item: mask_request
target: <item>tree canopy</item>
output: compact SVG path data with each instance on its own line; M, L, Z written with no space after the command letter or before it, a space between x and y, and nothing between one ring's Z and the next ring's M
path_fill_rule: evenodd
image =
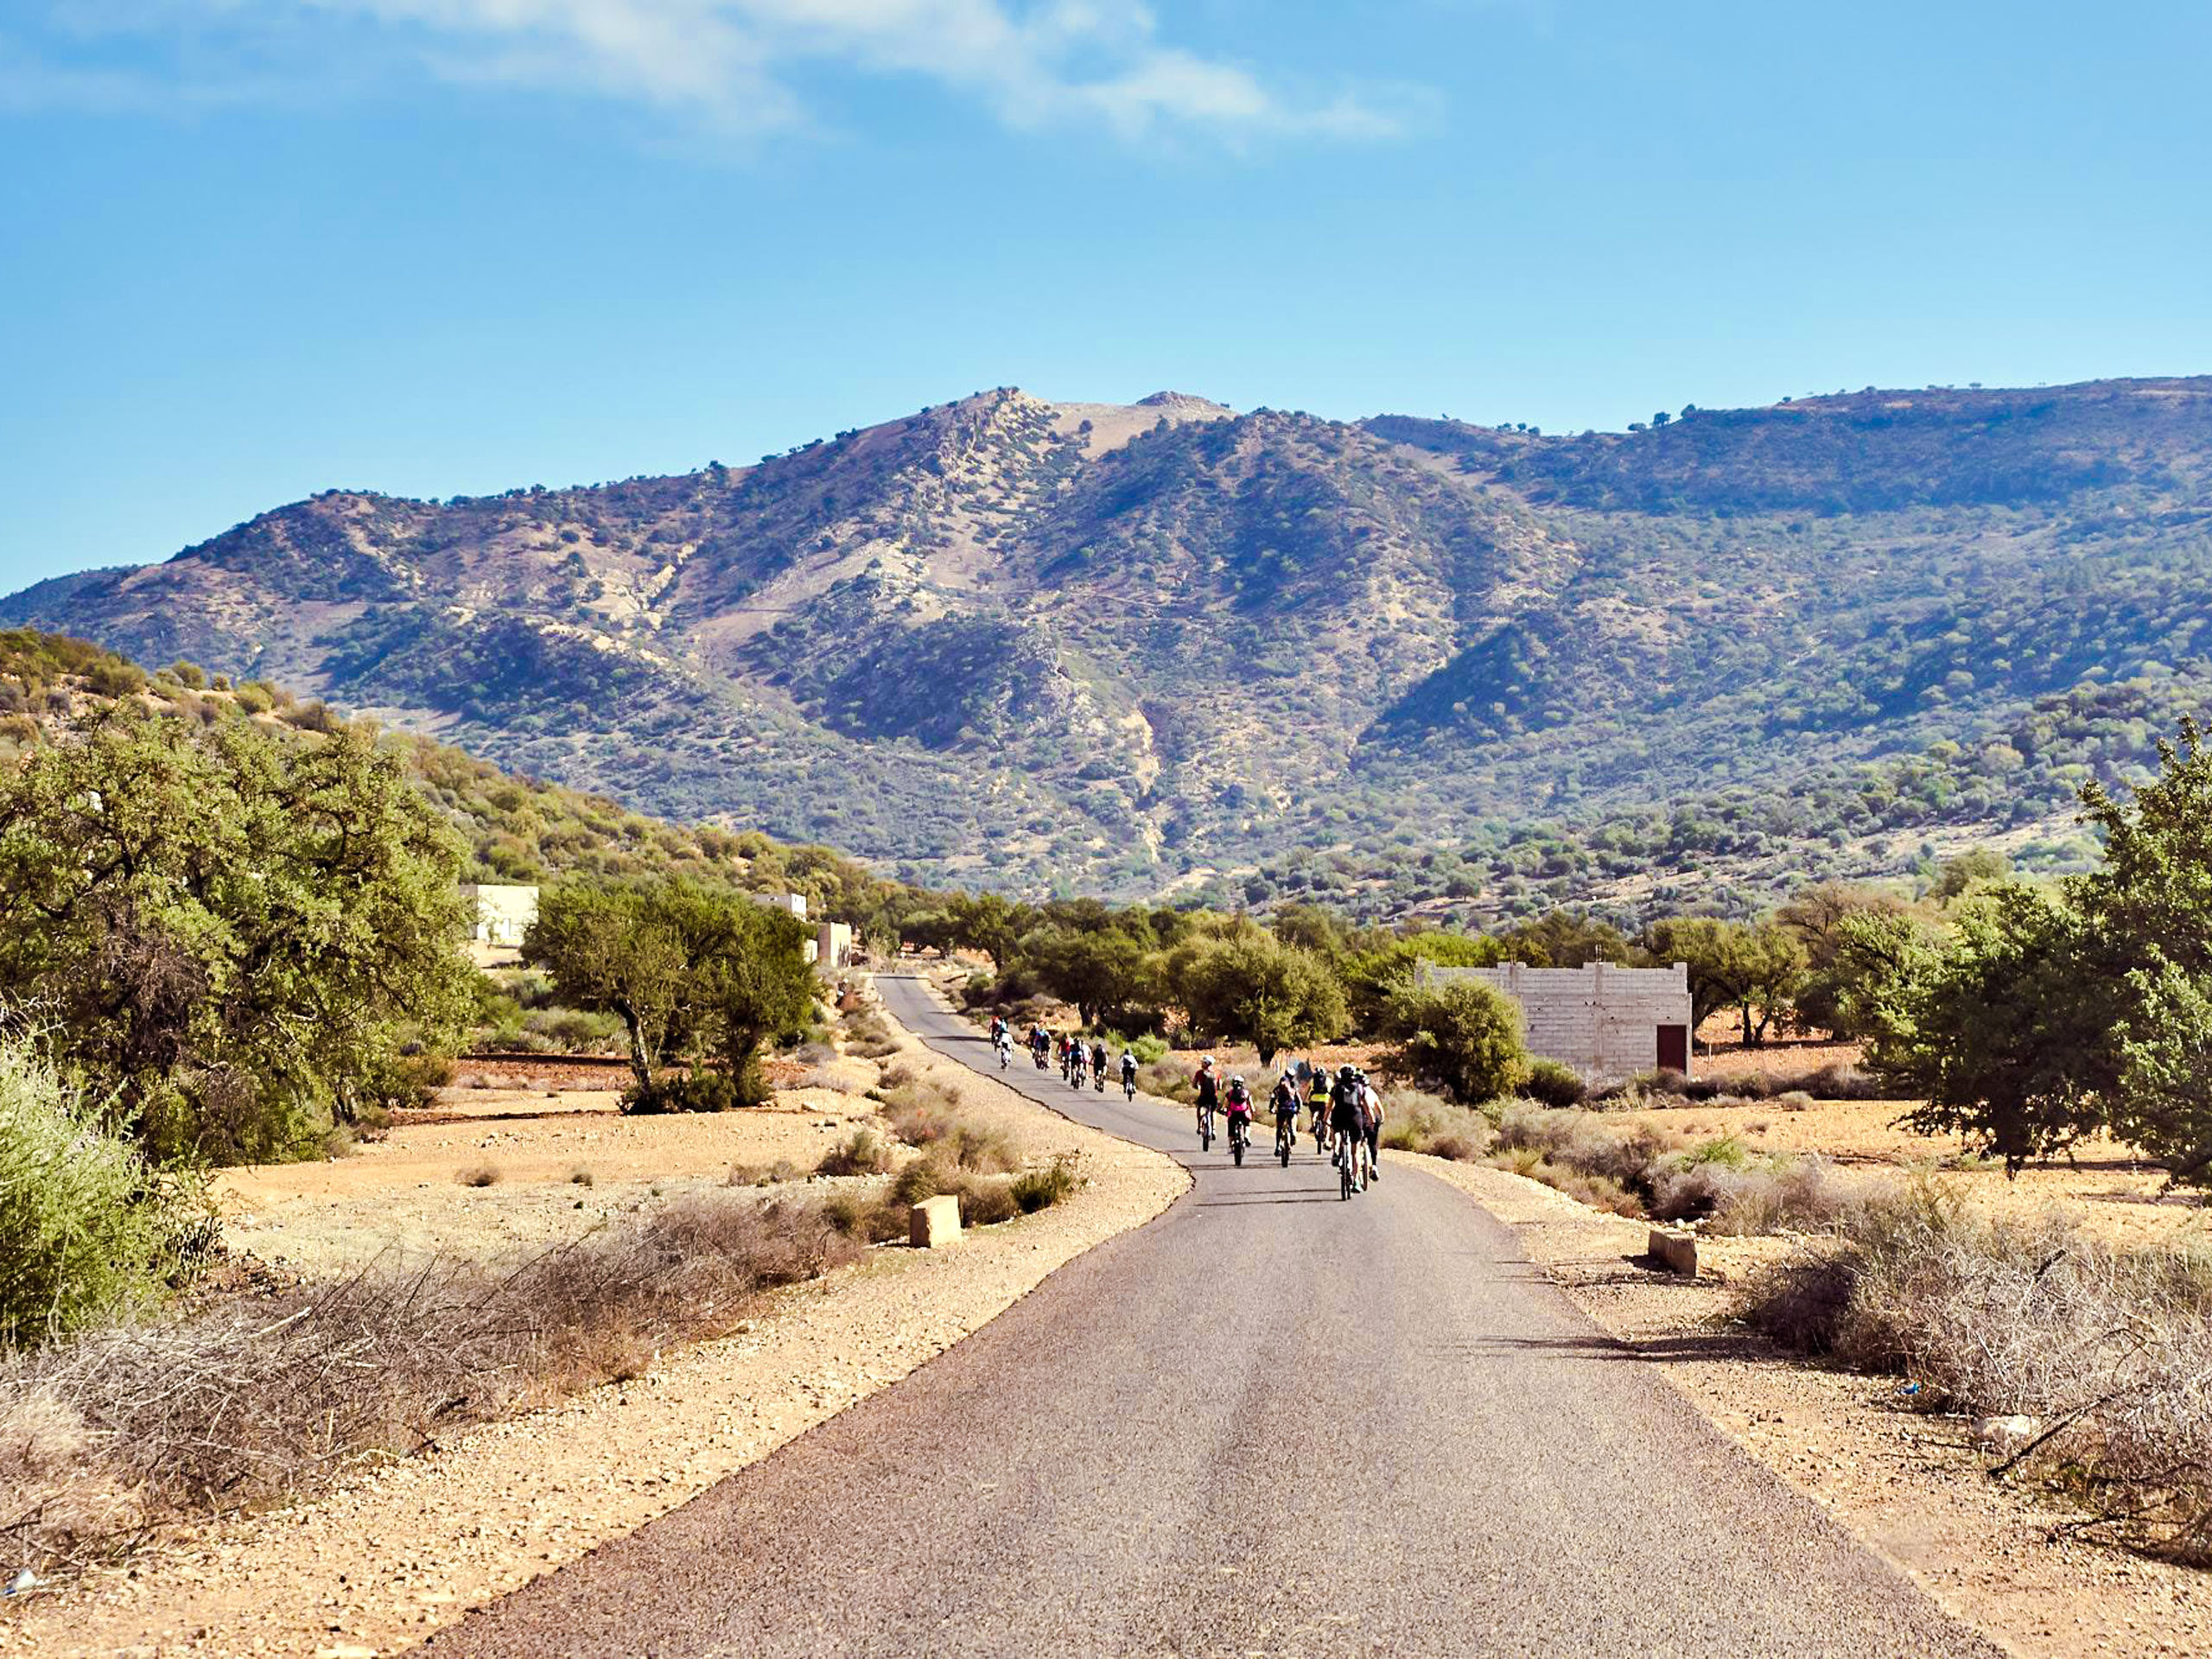
M318 739L272 734L243 721L207 728L140 715L124 704L0 773L0 995L14 1019L40 1029L85 1095L164 1161L266 1160L316 1147L333 1122L358 1120L407 1092L406 1049L451 1046L467 1014L471 971L460 950L463 917L456 881L463 849L391 754L352 730Z

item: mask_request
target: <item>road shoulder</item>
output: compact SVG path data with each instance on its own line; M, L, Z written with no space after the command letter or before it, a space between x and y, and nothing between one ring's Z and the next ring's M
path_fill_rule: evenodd
M1514 1230L1531 1261L1610 1335L1645 1358L1710 1421L1925 1591L1947 1611L2010 1651L2044 1656L2212 1653L2212 1575L2088 1543L2058 1530L2067 1518L2025 1492L1990 1480L1961 1421L1904 1409L1891 1381L1821 1368L1788 1357L1727 1320L1728 1287L1762 1251L1719 1246L1720 1266L1690 1282L1657 1273L1641 1260L1649 1225L1601 1213L1537 1183L1496 1168L1393 1151L1387 1160L1437 1175Z

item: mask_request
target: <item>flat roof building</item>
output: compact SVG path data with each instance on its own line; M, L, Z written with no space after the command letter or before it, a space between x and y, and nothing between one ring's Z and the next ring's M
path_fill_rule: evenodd
M1525 1040L1531 1054L1567 1065L1593 1086L1605 1086L1662 1068L1688 1073L1691 1065L1692 1005L1686 964L1640 969L1600 963L1577 969L1536 968L1514 963L1478 969L1420 963L1416 982L1429 987L1473 979L1491 984L1517 1002L1523 1014Z

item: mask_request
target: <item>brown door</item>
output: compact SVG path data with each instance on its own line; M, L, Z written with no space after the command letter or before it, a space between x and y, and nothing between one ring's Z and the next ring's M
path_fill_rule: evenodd
M1662 1025L1657 1027L1657 1064L1660 1068L1688 1073L1689 1061L1688 1027L1681 1024Z

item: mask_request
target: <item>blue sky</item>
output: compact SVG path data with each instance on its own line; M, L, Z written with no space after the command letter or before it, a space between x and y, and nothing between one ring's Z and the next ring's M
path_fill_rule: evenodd
M2212 370L2212 6L1585 0L7 0L0 11L0 589L79 567L156 560L269 506L332 486L435 496L731 462L999 384L1065 398L1129 399L1164 387L1349 418L1387 410L1573 429L1860 385L2011 384Z

